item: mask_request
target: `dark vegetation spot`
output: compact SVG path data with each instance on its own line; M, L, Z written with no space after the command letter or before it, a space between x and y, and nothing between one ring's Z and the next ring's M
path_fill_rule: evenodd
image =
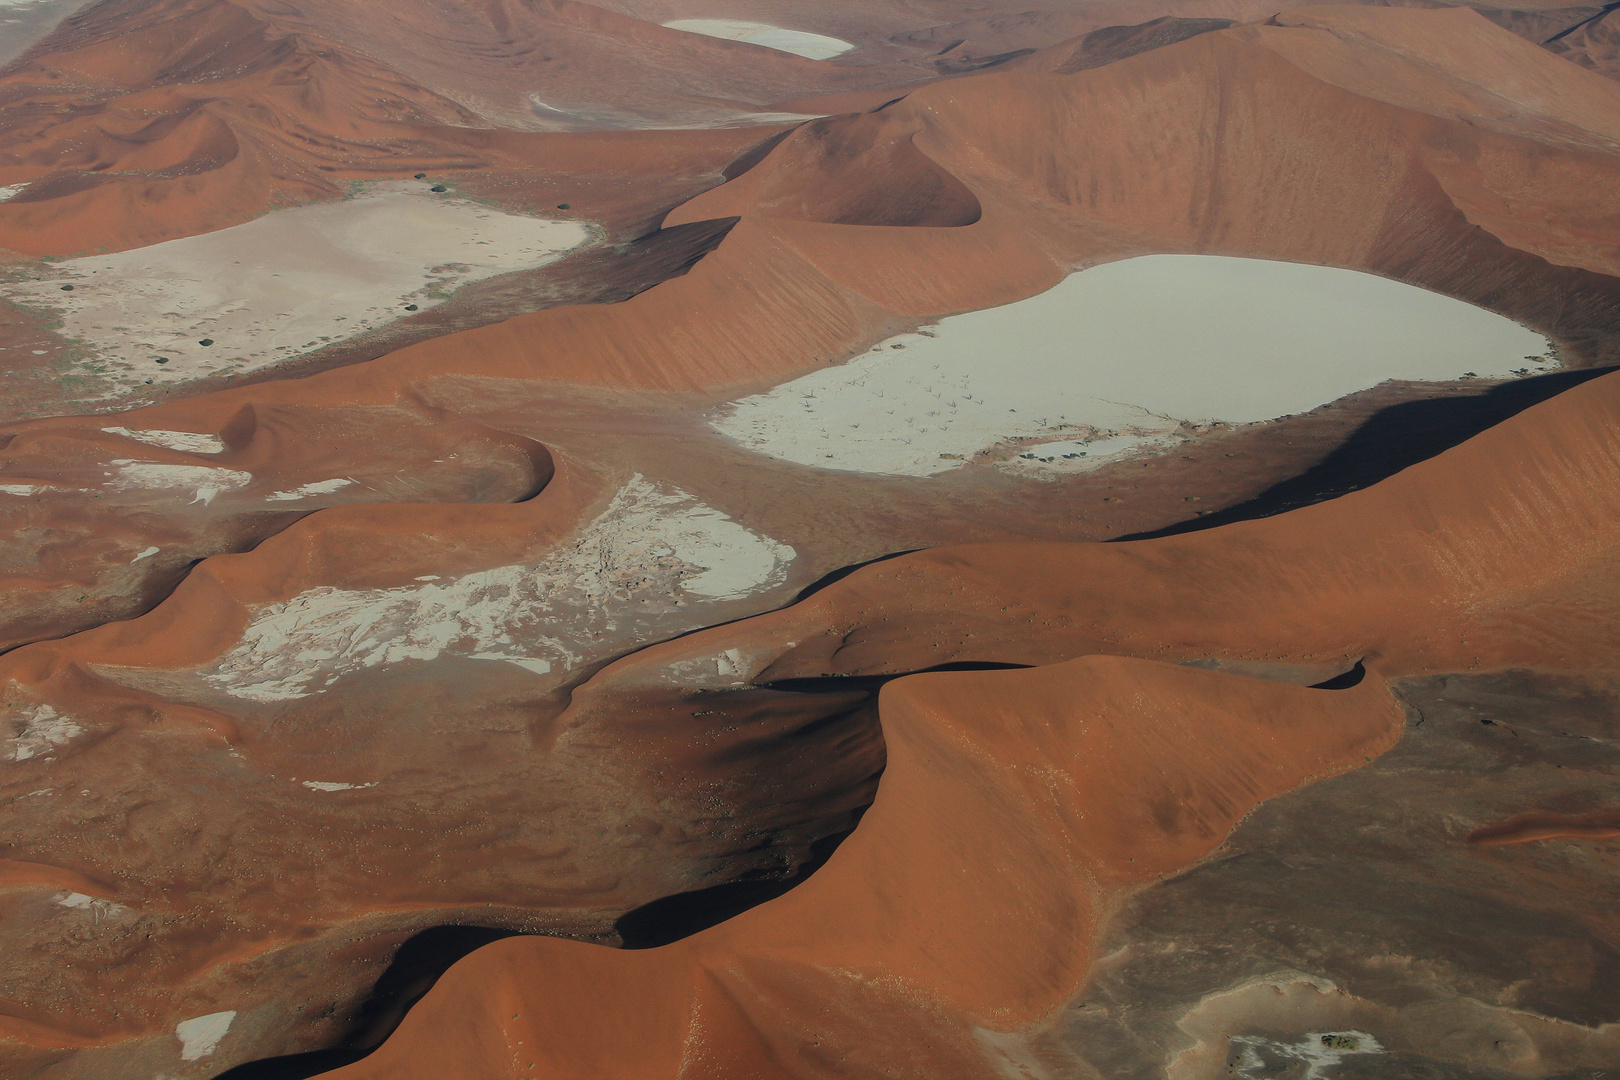
M199 340L199 345L206 347L214 345L214 340L210 338L205 338Z

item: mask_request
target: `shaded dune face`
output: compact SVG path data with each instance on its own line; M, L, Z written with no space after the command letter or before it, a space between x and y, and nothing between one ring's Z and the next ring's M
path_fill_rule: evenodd
M916 130L888 123L880 112L837 119L813 121L801 127L754 177L745 176L737 186L750 192L750 212L762 217L823 222L828 224L912 227L959 227L973 224L980 216L980 205L970 189L927 157L915 144Z
M279 201L336 195L339 184L321 173L343 165L343 177L399 174L402 149L418 167L468 167L480 162L476 152L442 126L475 124L477 116L448 100L411 86L363 56L276 32L239 6L171 0L160 5L100 4L68 21L1 80L8 122L0 137L0 151L10 182L30 185L0 210L1 243L32 254L67 254L99 247L125 248L237 224ZM56 107L65 100L80 106L63 117Z
M1054 74L1068 74L1110 64L1150 50L1173 44L1202 34L1234 25L1233 20L1164 17L1134 26L1107 27L1085 34L1068 58L1051 69Z
M1393 108L1317 81L1246 39L1254 27L1210 33L1077 75L989 74L921 90L894 106L794 132L741 177L682 208L669 222L741 215L742 221L690 273L617 306L542 312L413 346L372 362L306 379L245 387L127 414L119 425L217 433L246 405L299 407L340 400L383 409L441 375L563 379L630 388L701 388L776 377L865 344L899 321L1018 297L1049 285L1060 273L1055 257L1105 258L1151 247L1238 251L1367 268L1420 283L1519 317L1596 358L1610 355L1620 314L1620 290L1613 278L1511 247L1470 222L1447 195L1440 163L1461 161L1456 146L1473 144L1470 187L1477 192L1527 166L1507 151L1522 145L1540 170L1555 161L1580 183L1573 203L1544 190L1529 202L1493 203L1498 231L1533 214L1546 223L1535 246L1553 255L1546 236L1586 248L1593 266L1609 265L1580 198L1612 182L1610 159L1560 150ZM975 223L952 228L845 226L770 216L777 213L912 212L903 193L886 209L836 185L802 181L808 166L857 173L839 155L862 146L930 159L960 175L983 212ZM1143 166L1140 172L1105 167L1083 147L1107 144ZM1568 78L1553 89L1567 95L1605 82L1551 57ZM1031 101L1030 137L999 121L1003 105ZM1519 38L1479 22L1491 48L1534 49ZM1321 152L1307 164L1291 165L1288 148L1302 141ZM1286 187L1252 181L1286 166L1297 182ZM1221 143L1191 134L1208 119L1228 135ZM102 499L62 493L92 519ZM477 550L483 530L473 526L459 549ZM73 423L52 421L52 438L71 438ZM942 220L961 220L965 205L939 208ZM1159 163L1158 141L1169 139L1178 152ZM1358 139L1321 140L1328 130L1357 132ZM830 207L813 194L825 188L838 197ZM1315 29L1310 40L1340 40Z
M126 249L236 225L278 206L341 197L351 182L433 173L538 172L568 180L605 151L618 173L657 173L645 155L671 152L669 140L645 139L630 147L595 146L596 134L560 142L530 102L531 95L604 102L636 128L743 123L774 99L909 81L919 74L894 64L849 68L671 30L568 0L516 7L501 0L449 5L410 0L381 12L360 3L234 3L223 0L109 0L73 15L0 77L0 181L25 188L0 206L0 246L37 257ZM687 154L697 140L675 140Z

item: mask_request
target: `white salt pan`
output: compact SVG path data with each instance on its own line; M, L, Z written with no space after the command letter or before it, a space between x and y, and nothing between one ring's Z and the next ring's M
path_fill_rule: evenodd
M558 104L533 93L528 100L540 119L558 123L568 130L693 130L797 123L818 118L821 114L749 111L721 108L696 109L681 116L654 115L601 104Z
M226 445L217 435L163 430L132 430L121 427L104 427L101 431L139 441L147 444L189 453L212 454L223 452Z
M1246 1080L1256 1080L1274 1073L1275 1062L1267 1062L1266 1057L1292 1059L1304 1066L1303 1071L1292 1073L1302 1080L1327 1080L1336 1066L1348 1056L1385 1053L1384 1047L1370 1034L1360 1031L1308 1032L1296 1042L1284 1043L1261 1036L1234 1035L1231 1040L1232 1047L1239 1051L1236 1062L1231 1068L1231 1075Z
M241 488L252 481L252 473L219 467L146 462L130 459L115 459L109 463L120 470L113 476L111 486L119 490L194 488L192 502L209 505L220 492Z
M333 493L345 487L353 485L355 481L345 478L337 478L309 483L288 491L279 491L266 496L266 501L293 501Z
M164 384L260 369L387 324L405 314L405 303L431 308L458 285L551 262L590 237L584 224L507 214L469 201L429 193L423 184L387 183L349 200L279 211L232 228L114 254L85 257L54 264L47 279L3 285L0 295L57 310L62 315L63 335L91 345L112 393L151 381Z
M71 719L60 714L50 705L43 704L23 709L21 714L22 728L9 740L13 749L7 756L12 761L20 762L51 753L83 733L83 728Z
M602 652L604 640L624 623L667 616L687 604L737 599L782 583L796 553L792 548L756 534L681 490L655 484L638 475L568 544L530 565L505 566L447 581L389 589L347 590L321 587L258 609L237 646L205 677L234 696L267 703L311 694L346 673L413 660L432 660L445 653L518 665L538 674L570 668Z
M1499 377L1552 363L1548 340L1494 313L1423 289L1351 270L1215 256L1155 255L1102 265L1074 274L1044 294L1006 306L946 318L932 331L897 336L840 367L828 368L735 403L713 426L751 449L804 465L921 477L958 467L979 452L1014 440L1088 443L1087 464L1108 447L1126 453L1189 422L1249 423L1302 412L1390 379L1441 380L1465 376Z
M229 1030L237 1014L234 1010L206 1015L181 1022L175 1027L175 1033L182 1045L180 1058L184 1061L195 1061L212 1054Z
M819 34L776 27L769 24L740 20L718 19L684 19L662 24L667 28L700 35L744 42L793 54L815 60L826 60L851 50L854 46L847 41Z
M126 906L74 891L59 895L55 902L59 906L89 914L95 922L125 914L129 910Z
M1030 444L1015 448L1019 454L1006 462L1006 467L1015 471L1027 471L1042 475L1090 472L1123 456L1156 453L1175 445L1181 441L1175 434L1102 436L1087 441L1065 440Z

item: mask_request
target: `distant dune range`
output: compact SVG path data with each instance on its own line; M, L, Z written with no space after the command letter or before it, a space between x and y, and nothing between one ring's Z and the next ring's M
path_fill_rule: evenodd
M1300 9L1267 25L1215 30L1102 67L1055 75L1085 44L1058 45L1008 70L929 85L880 110L803 125L739 178L675 210L665 224L739 217L721 245L685 275L621 304L554 309L427 341L373 361L304 379L247 386L124 414L123 426L219 433L244 407L393 409L410 400L456 412L456 392L443 379L551 380L631 390L710 392L759 388L847 356L894 331L951 312L1009 302L1048 288L1073 266L1155 251L1211 252L1297 260L1369 270L1456 296L1517 319L1563 344L1567 362L1586 364L1620 360L1620 245L1612 225L1620 165L1603 151L1620 138L1620 87L1534 47L1466 10ZM50 497L54 513L92 504L92 493L23 449L48 432L53 445L101 422L65 419L13 427L18 442L1 474L70 489ZM19 565L12 587L57 610L66 630L148 604L123 586L90 617L74 598L106 591L82 571L72 586L52 586ZM255 463L254 482L283 488L274 456ZM1476 81L1507 69L1515 82L1499 98ZM471 525L477 543L508 551L499 534ZM1388 74L1375 86L1355 85L1367 64ZM1015 106L1030 119L1016 126L1002 120ZM1489 102L1536 101L1506 113ZM231 465L230 452L197 464Z
M698 66L734 59L779 95L715 102L810 109L850 90L875 99L763 143L766 132L617 132L587 137L496 129L498 71L472 72L459 96L421 90L436 59L412 52L404 13L393 59L333 52L358 3L287 13L270 5L113 3L92 8L0 80L16 129L0 143L0 182L30 185L0 208L0 244L24 252L141 244L236 223L280 198L330 197L351 177L400 174L403 159L450 171L593 166L653 173L694 153L730 180L672 210L664 224L737 221L691 270L619 304L557 308L446 336L304 379L257 383L124 413L10 424L0 460L7 644L17 763L58 753L49 784L17 794L17 855L4 869L19 945L69 902L129 931L117 963L61 928L6 992L0 1059L49 1078L141 1069L199 1078L235 1062L329 1043L379 957L429 915L614 942L613 918L650 899L800 866L815 842L862 824L802 888L719 927L646 952L529 938L485 948L452 970L354 1076L750 1076L1040 1075L1030 1040L1091 976L1101 930L1129 896L1198 862L1260 802L1371 762L1397 742L1404 717L1383 680L1477 668L1609 670L1620 602L1611 568L1620 475L1620 376L1599 377L1366 491L1273 519L1127 545L1013 543L929 549L864 568L784 608L789 551L685 491L571 462L513 419L538 384L711 405L844 359L899 329L1036 294L1078 267L1159 251L1243 255L1365 269L1474 302L1547 334L1575 367L1620 362L1620 86L1464 9L1196 10L1199 21L1087 35L885 98L908 57L842 69L695 36L647 39ZM456 666L455 686L415 670L345 698L414 598L478 574L476 605L448 592L410 645ZM208 23L231 50L199 59L98 44L114 24L161 38L171 17ZM692 549L770 554L735 591L700 592ZM256 643L299 642L309 676L285 707L267 694L298 679L254 668ZM1212 658L1251 673L1368 671L1354 686L1325 690L1177 665ZM229 1013L216 1058L174 1066L176 1025ZM99 119L58 114L40 85L95 78ZM500 640L520 599L567 665ZM1602 1058L1609 1029L1545 1051L1571 1067ZM604 628L590 649L560 634L583 610ZM582 597L578 566L611 568L614 590ZM132 88L151 84L158 131L136 126ZM470 733L447 722L471 701L488 726ZM179 110L180 86L209 86L210 104ZM329 608L364 618L312 637ZM815 31L861 38L833 9ZM950 665L1036 665L1035 671L932 671ZM557 19L620 19L558 2ZM85 155L73 173L55 168L67 145ZM239 793L226 814L208 789Z
M527 97L560 83L581 101L642 103L644 124L722 120L758 107L727 95L765 92L765 100L907 80L905 71L831 67L770 50L664 29L569 0L550 0L535 10L508 11L502 0L463 6L419 2L391 5L385 17L358 3L299 4L218 0L108 0L71 17L0 78L5 117L0 135L0 183L29 187L0 207L0 246L33 255L86 254L143 245L237 224L275 206L340 196L350 181L409 176L415 172L518 170L583 177L667 172L715 141L696 134L550 139Z

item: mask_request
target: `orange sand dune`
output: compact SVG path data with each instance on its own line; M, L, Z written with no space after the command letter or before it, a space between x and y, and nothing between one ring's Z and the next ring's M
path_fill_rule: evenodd
M0 540L0 596L6 612L0 649L140 614L170 591L200 558L253 546L316 510L356 504L432 503L427 517L463 502L506 503L526 499L546 485L554 469L549 453L537 442L461 420L442 421L411 407L362 409L247 406L229 421L218 440L186 450L187 432L104 430L110 425L33 426L17 434L6 447L6 485L0 515L8 530ZM92 518L83 513L86 498L99 508Z
M913 675L886 687L879 702L890 760L873 807L828 864L794 893L674 945L628 954L549 940L511 940L483 950L453 968L377 1055L330 1075L344 1077L684 1075L694 1068L714 1076L990 1076L1035 1063L1024 1042L1083 984L1097 927L1121 896L1202 858L1258 800L1369 760L1397 738L1403 717L1375 675L1344 691L1304 689L1128 658L1325 662L1367 653L1370 667L1388 674L1514 665L1579 668L1610 665L1620 599L1611 560L1620 528L1614 505L1586 497L1620 481L1620 375L1569 392L1371 489L1277 518L1178 537L1116 545L1006 544L937 549L870 565L790 608L650 648L606 669L578 691L565 723L642 713L662 693L670 724L735 687L733 668L753 686L913 670L961 660L1046 665L1029 671Z
M914 81L925 74L890 64L832 65L765 48L665 29L658 20L626 16L601 5L564 0L522 3L511 0L474 0L453 4L391 3L384 14L363 0L292 4L282 0L252 0L250 7L267 19L365 50L412 81L464 104L490 123L520 129L544 129L557 123L529 102L530 94L563 111L578 110L587 118L600 110L610 127L615 110L623 114L620 123L701 121L763 106L772 101L809 92Z
M843 357L902 326L957 310L1013 301L1048 287L1075 265L1149 251L1201 251L1264 256L1362 268L1418 283L1503 311L1567 343L1574 359L1612 358L1620 346L1620 282L1605 273L1620 265L1603 195L1620 183L1620 164L1570 140L1601 138L1620 88L1464 11L1400 12L1402 36L1356 28L1366 9L1296 9L1292 27L1249 26L1213 31L1097 68L1061 75L1078 45L1057 47L1023 69L937 83L877 112L821 121L798 129L740 177L679 209L669 223L741 216L722 244L689 273L618 305L549 310L412 346L375 361L299 380L253 385L132 412L118 422L125 426L219 433L243 407L389 409L405 399L454 413L456 392L432 385L439 376L563 380L627 388L682 390L758 386ZM1503 57L1523 61L1524 103L1504 121L1516 134L1486 132L1470 121L1468 94ZM1299 65L1344 81L1332 58L1356 54L1407 73L1406 109L1315 78ZM459 551L475 550L490 536L474 512ZM71 439L90 422L41 421L55 440ZM905 182L888 189L872 182L882 169L903 169ZM42 473L21 461L0 471ZM1286 187L1266 180L1282 171L1292 178Z
M849 845L800 893L677 947L634 955L548 941L509 943L473 958L467 982L454 973L380 1057L357 1070L443 1069L440 1053L464 1055L467 1076L530 1075L482 1066L543 1033L510 1028L505 1016L542 1017L561 1000L588 1003L598 1020L570 1022L571 1069L611 1060L613 1039L673 1054L657 1031L685 1032L694 1002L714 1060L760 1069L761 1040L814 1041L853 1031L851 1052L914 1032L929 1069L964 1060L984 1042L1018 1051L1003 1035L1034 1025L1085 977L1085 950L1114 897L1200 857L1254 801L1367 759L1394 737L1398 716L1374 675L1352 691L1318 691L1097 656L1339 664L1364 653L1381 674L1511 665L1582 668L1607 663L1616 628L1611 554L1615 508L1582 493L1609 488L1620 471L1620 376L1589 382L1375 488L1283 517L1166 539L1118 545L1003 544L933 550L869 566L790 608L649 648L609 667L576 691L553 744L563 753L612 739L688 776L704 756L665 753L735 694L770 694L785 681L903 672L961 660L1070 665L1024 673L933 675L899 681L880 702L892 759L880 797ZM86 705L110 695L85 675L126 665L194 666L239 632L241 606L311 584L387 573L378 538L433 534L394 508L345 509L352 532L296 527L248 555L210 560L149 617L11 653L3 663L17 684ZM961 935L977 940L998 908L960 907L938 884L972 855L1004 868L1007 845L1029 845L1067 873L1057 894L972 887L959 903L1014 904L1005 929L1028 929L1037 944L990 938L1016 991L985 977L980 998L961 990L961 971L928 944ZM1033 818L1009 813L941 831L944 852L918 841L918 828L987 786L974 766L990 753L1061 801ZM1078 764L1052 761L1018 742L1074 720L1081 705L1120 717L1109 738L1134 739L1141 713L1201 718L1159 734L1191 756L1159 755L1167 743L1108 743ZM1109 778L1141 794L1159 783L1209 810L1198 826L1153 811L1161 799L1104 826L1101 807L1119 804ZM1065 968L1033 978L1016 949L1072 940ZM574 487L560 477L537 501L536 516L577 521L579 512L553 501ZM198 724L157 697L119 693L178 729ZM880 958L862 997L835 972L865 972L839 949ZM1302 725L1244 737L1249 728L1209 727L1218 719ZM911 746L930 772L911 796L903 763ZM836 904L837 934L817 944L820 904ZM883 869L876 908L859 907L873 863ZM852 1002L881 1023L881 1041L847 1014ZM964 725L940 747L927 734L944 722ZM535 978L526 950L543 956L545 978ZM616 1016L635 1017L631 1029L601 1028ZM927 995L877 975L917 979ZM447 512L443 539L466 527ZM991 714L1023 727L978 726ZM830 711L849 708L836 694L823 697ZM1023 804L994 787L1003 809ZM942 809L934 783L953 785ZM840 867L863 867L846 887ZM1249 754L1276 753L1256 770Z
M783 96L894 82L903 76L887 69L840 67L646 24L568 0L519 6L495 1L469 5L239 4L216 0L110 1L75 15L0 78L0 183L28 187L0 206L0 245L22 253L60 255L133 247L237 224L278 205L340 196L352 180L512 168L566 174L655 172L649 156L712 157L714 145L739 145L739 133L696 131L602 140L542 134L568 128L542 122L528 95L557 94L632 110L609 128L732 118Z
M172 689L241 642L255 608L323 588L364 590L531 560L558 547L610 498L607 477L550 457L533 439L488 435L505 480L487 491L513 505L331 505L242 552L208 558L147 615L9 652L0 662L17 694L79 706L108 798L135 801L155 783L173 797L127 822L91 800L29 819L85 839L86 859L169 918L141 960L174 995L132 1004L108 991L78 1029L164 1040L185 1008L252 985L314 987L336 1011L354 987L331 985L333 940L386 921L392 903L487 906L516 889L567 933L604 937L606 913L698 880L711 861L759 859L758 835L826 836L859 805L874 757L845 696L776 689L781 681L902 674L956 661L1064 665L1028 673L932 675L896 684L881 700L893 760L876 808L810 888L688 943L635 955L541 941L504 945L449 979L370 1069L475 1075L434 1055L465 1052L500 1075L527 1074L506 1035L544 1006L565 1018L576 1071L605 1060L588 1031L642 1048L644 1069L808 1070L797 1056L848 1023L855 1055L915 1035L892 1059L932 1076L984 1052L1018 1061L1017 1032L1039 1021L1083 980L1096 929L1125 891L1196 861L1257 801L1370 758L1392 738L1397 717L1378 676L1507 664L1606 665L1616 635L1610 491L1620 477L1620 381L1598 379L1371 490L1271 521L1125 545L1010 544L938 549L869 566L790 608L647 648L542 702L511 664L446 687L403 680L385 698L258 710L208 688ZM1316 8L1195 36L1094 67L1082 40L918 90L882 110L805 124L731 182L680 208L669 221L740 220L692 272L616 306L554 310L443 338L321 376L237 388L120 415L15 425L1 474L49 483L115 460L179 467L179 457L116 448L103 426L219 436L253 473L307 483L299 433L338 428L334 447L414 471L422 427L469 425L525 380L702 394L762 385L850 355L898 327L1039 292L1077 266L1157 250L1256 255L1370 269L1494 307L1561 339L1578 363L1620 357L1620 268L1606 193L1620 175L1606 140L1613 85L1469 13L1402 12L1400 35ZM244 148L285 145L241 120L261 94L305 101L286 115L309 118L324 94L369 94L395 75L382 63L325 62L338 46L271 31L208 87L245 96L138 138L139 126L71 130L113 174L120 158L183 171L0 205L0 226L62 243L124 243L192 228L224 202L226 131ZM679 159L685 136L552 136L456 127L457 100L413 89L399 127L305 128L340 178L353 146L396 168L403 155L452 146L474 168L515 146L592 147L607 167L650 145ZM1340 666L1365 655L1375 675L1351 691L1307 691L1145 662L1208 659ZM449 769L538 829L565 817L534 866L491 856L485 802L435 787ZM348 760L349 739L419 787L308 787L310 761ZM843 754L832 795L798 774L777 784L772 753L808 732ZM151 848L184 836L189 870L231 868L193 886L208 930L152 871ZM86 488L61 504L60 519L129 546L135 533ZM446 720L499 692L499 732L446 738ZM386 851L351 874L347 838L360 821L386 828ZM1024 929L1073 947L1055 969L1020 963ZM247 776L262 787L224 824L197 809ZM1013 850L1061 870L1050 891L1009 871ZM203 510L155 505L140 528L194 528ZM126 197L188 191L121 232ZM776 815L755 834L729 821L742 792ZM327 191L308 151L287 183ZM182 81L153 98L165 116L196 86ZM1094 757L1042 740L1078 727ZM746 694L743 731L715 709ZM1183 797L1199 812L1179 820L1155 794ZM18 70L49 82L48 50ZM1513 88L1483 124L1481 94ZM862 1043L854 1001L883 1038ZM529 952L545 957L547 981L534 986ZM243 436L244 408L273 436ZM901 175L900 192L872 183L885 168ZM1373 87L1353 78L1363 64L1386 73ZM12 143L52 154L49 134ZM282 858L300 874L262 881ZM201 19L212 6L155 9ZM312 81L286 84L284 57ZM113 982L80 962L75 978Z
M576 715L613 708L612 695L683 686L669 672L702 669L702 659L728 649L740 650L750 677L758 681L914 672L958 661L1047 664L1090 653L1114 653L1177 661L1208 657L1274 662L1345 664L1360 657L1387 676L1520 665L1575 670L1612 666L1610 643L1620 628L1620 586L1607 564L1620 532L1620 507L1588 495L1620 480L1620 375L1609 375L1541 404L1445 453L1365 490L1279 517L1148 541L1100 545L1014 543L933 549L871 565L789 609L645 650L608 669L574 695Z
M1349 691L1311 690L1131 659L1088 657L1034 671L921 675L894 684L880 698L889 761L875 802L856 832L812 879L786 896L691 938L651 951L621 952L554 940L513 939L484 949L452 969L379 1052L336 1077L676 1077L989 1077L1021 1061L1021 1033L1076 993L1090 964L1096 932L1124 893L1178 871L1210 852L1259 800L1365 762L1394 743L1403 715L1375 678Z

